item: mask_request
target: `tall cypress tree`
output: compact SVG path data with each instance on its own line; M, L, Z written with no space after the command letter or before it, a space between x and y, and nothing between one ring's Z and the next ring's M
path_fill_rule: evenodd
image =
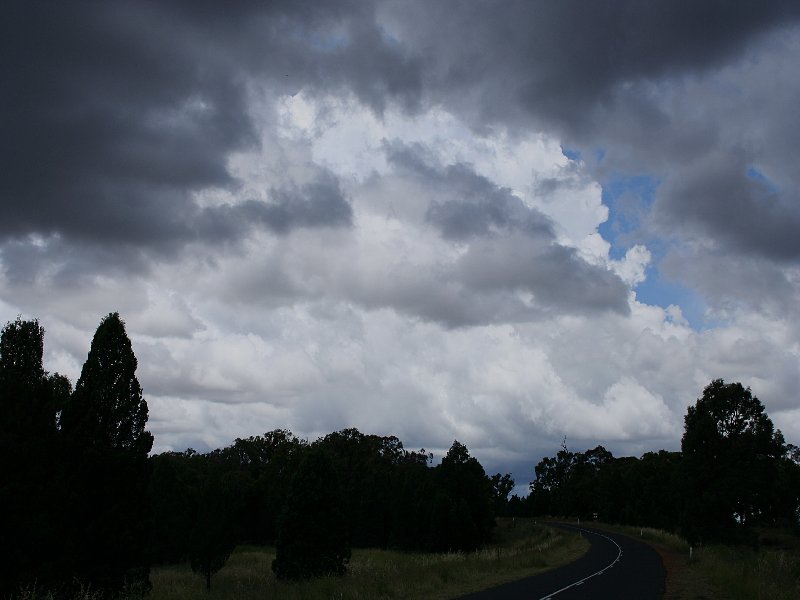
M118 313L112 313L102 320L93 338L90 351L73 394L61 414L61 426L69 453L67 510L74 528L69 537L70 570L81 580L108 594L113 594L125 585L148 586L149 562L148 552L149 516L147 493L149 469L147 455L152 447L153 437L145 428L149 409L135 374L137 362L123 323Z
M145 428L148 416L148 406L142 395L142 389L135 375L137 361L123 323L118 313L111 313L102 320L93 338L90 351L70 402L62 415L62 427L66 434L81 445L128 451L131 455L146 456L152 447L153 437Z

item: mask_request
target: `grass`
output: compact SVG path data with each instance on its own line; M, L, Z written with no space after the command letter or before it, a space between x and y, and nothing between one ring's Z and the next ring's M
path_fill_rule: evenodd
M689 554L689 545L687 541L676 534L659 529L646 527L637 527L601 524L596 524L588 521L586 525L590 527L595 526L612 530L647 542L654 545L669 549L680 554Z
M701 571L718 591L718 597L733 600L795 600L800 597L800 553L787 549L776 549L762 548L758 550L740 547L710 546L695 550L691 568Z
M154 568L151 573L153 589L148 598L154 600L186 600L200 598L211 600L319 599L336 600L425 599L435 600L451 598L537 573L575 560L587 550L589 544L577 535L551 529L528 520L501 521L497 530L497 544L472 553L429 554L409 553L386 550L354 550L346 575L295 583L277 582L270 568L275 551L268 547L239 547L231 556L227 564L214 576L210 593L206 592L203 578L194 573L186 565Z

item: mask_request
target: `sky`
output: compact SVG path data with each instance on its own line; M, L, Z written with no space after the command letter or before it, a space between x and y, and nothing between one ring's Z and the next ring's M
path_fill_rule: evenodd
M686 409L716 377L750 386L788 442L800 444L800 181L796 153L800 136L800 4L794 2L658 1L404 1L142 2L5 2L0 52L4 84L0 104L0 321L36 317L45 329L45 368L76 380L102 316L119 311L132 339L157 451L216 448L282 427L310 440L345 427L400 438L408 449L427 448L439 460L456 438L491 472L510 472L524 488L542 456L555 454L564 438L575 452L602 444L618 456L679 447Z

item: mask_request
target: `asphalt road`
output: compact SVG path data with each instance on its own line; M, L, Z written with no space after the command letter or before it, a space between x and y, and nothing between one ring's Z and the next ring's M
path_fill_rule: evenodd
M589 551L579 560L554 570L462 597L458 600L543 600L551 598L555 600L606 600L661 600L665 589L665 572L660 556L649 546L630 537L586 527L579 528L570 525L552 524L553 526L580 531L590 543Z

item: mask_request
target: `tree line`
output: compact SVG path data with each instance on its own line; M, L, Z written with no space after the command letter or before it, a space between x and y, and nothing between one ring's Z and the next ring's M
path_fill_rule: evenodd
M235 441L231 446L201 454L191 449L148 456L154 439L146 429L148 409L136 376L137 361L120 315L112 312L100 322L75 389L64 376L43 371L44 330L37 321L16 320L4 326L0 340L0 438L0 505L5 515L0 524L0 547L11 550L0 564L0 596L4 598L30 586L69 597L80 586L110 598L121 591L147 593L151 565L188 561L208 584L238 543L276 544L275 574L284 579L344 573L352 546L437 551L471 551L489 542L499 501L507 497L514 484L509 474L489 477L464 445L456 441L435 468L432 453L406 450L399 438L364 434L353 428L335 432L310 443L282 429Z
M749 388L714 379L686 412L681 452L649 452L640 457L615 457L602 446L582 452L570 452L565 442L555 456L543 458L536 466L528 497L509 496L515 484L509 473L488 475L462 442L455 441L437 466L426 450L408 451L397 437L365 434L351 427L308 442L283 429L234 441L230 446L205 453L190 450L149 455L154 439L146 429L148 410L135 374L137 362L120 316L112 312L100 322L74 390L66 377L43 371L44 330L37 321L16 320L4 326L0 340L0 500L0 546L8 551L0 562L0 598L32 586L68 597L80 586L110 598L121 591L147 593L151 565L188 562L211 588L212 579L238 543L273 544L277 553L272 568L279 578L293 579L344 573L353 547L376 547L428 552L472 551L490 542L496 517L555 515L661 528L682 533L691 541L748 541L758 526L797 528L800 515L800 450L785 441Z
M649 452L640 457L615 457L602 446L580 452L571 452L564 443L555 456L543 458L535 467L535 479L530 486L530 494L526 499L512 498L511 507L516 514L539 515L569 515L588 520L597 517L604 521L637 526L652 526L679 533L691 542L754 543L758 528L782 528L797 531L800 523L800 448L786 443L780 430L776 430L759 399L740 383L727 383L718 378L706 386L701 397L687 409L680 452Z
M192 449L182 452L167 452L153 456L150 497L154 520L152 546L154 563L165 564L188 561L211 582L211 577L237 544L275 544L277 556L273 569L279 577L296 578L343 573L353 547L390 548L434 552L474 550L489 542L495 522L495 505L500 495L510 493L510 475L489 477L464 445L455 441L439 465L433 467L431 453L405 450L398 437L364 434L353 428L334 432L310 443L282 429L236 441L230 446L200 455ZM493 481L506 481L499 489Z

